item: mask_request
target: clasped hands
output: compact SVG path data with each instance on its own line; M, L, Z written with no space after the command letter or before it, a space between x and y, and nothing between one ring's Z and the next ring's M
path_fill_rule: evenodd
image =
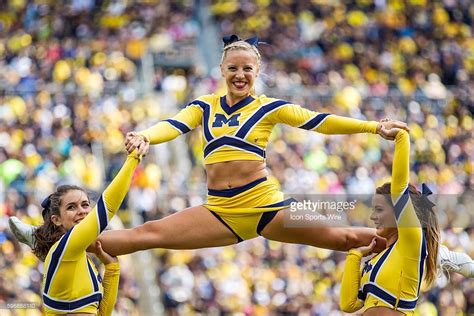
M141 157L146 155L147 154L149 150L150 142L148 138L134 131L133 131L126 133L125 141L125 145L126 149L129 154L133 152L136 148L136 153L137 157Z
M383 138L387 140L394 140L397 134L400 130L401 129L405 130L408 132L410 130L406 123L399 121L394 120L387 118L383 118L385 119L380 120L378 126L377 124L376 133L379 135Z

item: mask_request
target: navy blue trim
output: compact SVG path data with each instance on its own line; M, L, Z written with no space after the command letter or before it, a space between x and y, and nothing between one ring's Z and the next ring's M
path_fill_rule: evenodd
M188 106L195 104L195 105L199 105L203 110L203 119L202 124L204 132L204 135L207 141L208 142L212 140L213 138L211 132L210 134L209 125L210 109L210 105L207 103L199 100L195 100L188 104Z
M395 244L395 243L388 248L387 249L383 255L379 258L371 272L370 279L371 282L375 282L375 279L378 272L382 265L389 255L393 248Z
M287 101L282 100L278 100L273 102L272 102L262 107L253 114L242 126L236 134L236 138L237 137L244 139L252 127L269 112L279 107L290 103Z
M163 121L165 121L169 123L176 128L181 131L182 134L188 133L191 130L186 125L181 122L177 120L171 119L167 119Z
M74 227L73 227L62 236L58 244L58 245L52 254L51 259L49 264L45 282L44 293L48 293L51 281L55 271L59 264L59 261L61 256L65 249L65 247L72 231Z
M107 227L108 223L107 211L105 205L103 197L103 195L101 195L97 204L97 208L99 223L99 233L100 233Z
M299 127L299 128L307 130L310 130L314 128L320 124L326 117L330 115L329 113L324 113L316 115L314 118L313 118L303 125Z
M227 145L231 146L254 153L263 158L265 158L265 151L259 147L252 144L246 142L242 140L226 136L217 139L211 143L207 144L204 150L204 158L206 158L211 152L220 147Z
M222 223L235 235L237 239L237 243L239 243L243 241L243 239L227 224L218 214L213 211L209 210L218 220Z
M43 301L46 306L53 309L57 310L70 312L81 308L96 302L99 304L102 298L102 294L96 293L81 299L74 301L67 301L65 302L61 301L57 301L48 297L45 295L43 295Z
M86 258L89 272L93 285L94 291L95 292L99 291L99 287L97 277L89 261L90 260Z
M422 281L424 270L424 265L427 254L426 244L426 240L423 232L421 232L422 236L422 244L419 263L419 272L418 289L417 294L418 296L420 292L420 288Z
M288 206L293 202L297 202L297 200L293 198L289 198L283 201L272 204L269 205L256 207L257 208L266 208L283 207Z
M229 115L235 112L249 104L255 100L252 96L250 96L250 95L240 101L236 104L232 106L229 106L226 102L226 96L221 96L220 99L220 104L222 109Z
M369 293L371 293L390 304L394 307L396 306L397 308L410 310L415 308L418 299L412 301L408 301L401 299L398 301L398 305L396 305L396 298L374 284L364 284L362 291L359 291L358 298L365 301Z
M409 188L407 187L405 191L404 191L402 195L398 200L395 206L394 205L394 210L397 222L398 222L400 215L406 205L407 205L409 197Z
M274 211L264 212L261 217L258 224L257 229L257 234L261 235L262 230L266 227L267 224L271 222L271 221L279 211L280 210L278 210Z
M226 197L232 197L248 190L263 182L267 180L267 178L263 177L247 184L239 187L228 189L218 190L212 189L208 189L208 194L213 196Z

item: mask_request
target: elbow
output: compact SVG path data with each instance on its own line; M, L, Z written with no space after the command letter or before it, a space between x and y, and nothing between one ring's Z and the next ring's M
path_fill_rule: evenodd
M343 302L341 301L339 305L340 309L344 312L347 313L351 313L355 312L360 309L353 306L356 304L352 304L349 302Z

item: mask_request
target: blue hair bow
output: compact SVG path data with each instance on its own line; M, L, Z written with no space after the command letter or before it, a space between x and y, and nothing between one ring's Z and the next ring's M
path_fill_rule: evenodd
M48 196L48 197L44 199L41 203L42 208L43 206L42 214L43 218L44 218L46 214L50 207L51 201L51 195Z
M421 191L422 195L427 196L433 194L433 193L429 187L424 183L422 183L422 189Z
M424 183L422 183L422 187L421 191L422 195L422 201L424 201L424 203L429 209L437 205L435 204L428 199L428 196L432 194L434 194L433 193L429 187Z
M225 47L235 42L243 40L234 34L231 35L225 36L222 39L224 43L224 47ZM245 40L244 41L253 46L258 47L259 43L263 43L264 42L259 42L259 40L257 36L255 36Z

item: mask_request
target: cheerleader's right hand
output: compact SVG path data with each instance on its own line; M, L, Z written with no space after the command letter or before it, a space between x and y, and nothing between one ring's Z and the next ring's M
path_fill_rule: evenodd
M138 157L146 156L149 150L149 147L150 143L147 137L141 135L134 131L127 133L125 139L125 145L126 149L129 154L133 152L136 148L136 153Z

